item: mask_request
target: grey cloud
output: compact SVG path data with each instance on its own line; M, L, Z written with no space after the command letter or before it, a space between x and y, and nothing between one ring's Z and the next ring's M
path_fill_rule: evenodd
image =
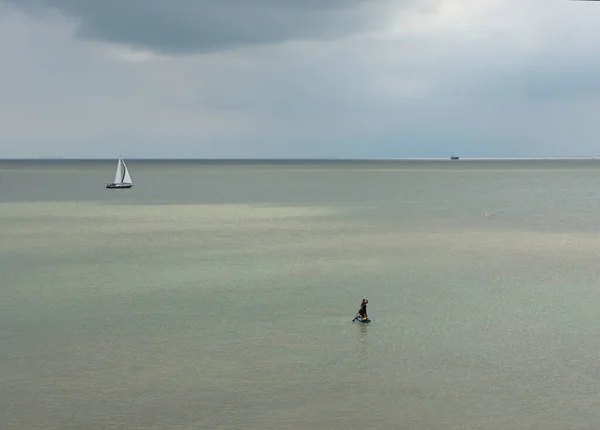
M171 0L4 0L29 11L38 11L42 8L56 9L79 20L78 37L131 45L165 53L205 52L250 45L279 43L295 39L326 39L345 36L375 28L381 23L390 7L401 3L382 0Z
M482 25L481 37L465 37L468 25L431 32L418 29L395 37L363 37L319 43L323 40L369 29L380 21L391 2L364 1L279 2L247 0L253 7L229 0L174 2L130 0L63 1L22 0L0 1L0 48L3 54L0 109L3 113L0 156L58 155L76 157L110 157L121 153L128 157L398 157L449 156L454 152L461 156L527 156L595 153L595 136L599 134L597 73L600 69L591 40L597 40L598 28L591 13L580 19L587 38L561 37L553 22L536 27L537 44L521 43L520 31L505 18L506 32L486 30L497 18L491 15ZM270 44L293 38L320 38L318 43L293 43L248 50L234 50L216 55L180 56L138 63L125 62L112 55L122 50L72 41L73 23L63 17L78 17L83 35L105 30L93 37L178 53L211 51L249 44ZM132 35L123 33L130 21L137 25L130 29L138 39L154 26L157 42L147 39L135 42ZM530 28L529 17L540 13L527 3L531 14L520 14L523 28ZM414 94L403 89L423 81L425 90ZM291 28L266 26L280 16ZM64 16L45 13L50 5L62 9ZM16 4L39 17L13 12ZM256 28L266 31L249 38L243 32ZM110 5L121 5L116 19L110 14ZM217 9L225 3L237 17ZM197 37L178 44L187 31ZM206 26L196 30L196 22Z
M557 102L566 103L576 100L584 102L590 100L600 100L600 83L597 78L600 73L600 61L594 58L577 58L567 55L548 55L541 56L525 64L515 61L509 66L499 67L495 69L488 67L487 71L472 72L466 71L461 75L457 75L452 78L454 91L461 87L463 94L467 94L472 98L485 98L493 102L510 100L514 103L519 102L538 103Z
M519 89L525 99L541 100L545 101L552 100L558 100L564 102L570 100L600 100L600 84L598 77L600 70L600 63L596 61L581 61L576 63L558 62L547 66L537 65L534 70L527 70L525 76L521 78Z

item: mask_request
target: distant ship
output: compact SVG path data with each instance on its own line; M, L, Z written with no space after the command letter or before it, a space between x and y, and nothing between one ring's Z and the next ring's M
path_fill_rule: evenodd
M449 158L452 160L459 160L459 157L454 155L453 155Z

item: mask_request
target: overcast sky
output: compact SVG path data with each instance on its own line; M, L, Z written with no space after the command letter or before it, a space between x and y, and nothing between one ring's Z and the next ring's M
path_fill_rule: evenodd
M0 157L59 156L81 158L105 157L148 158L317 158L448 157L454 153L463 157L571 156L600 155L600 3L555 0L0 0Z

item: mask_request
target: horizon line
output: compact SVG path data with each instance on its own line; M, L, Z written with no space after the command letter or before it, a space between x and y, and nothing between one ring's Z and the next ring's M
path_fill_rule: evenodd
M175 158L169 157L121 157L128 160L147 161L455 161L480 161L543 160L593 160L600 159L600 156L588 155L583 156L532 156L514 157L460 157L454 160L449 157L376 157L371 158L363 157L359 158L345 157L324 157L306 158L302 157L280 158L259 157L247 158L207 158L179 157ZM0 161L114 161L120 157L74 157L52 156L39 156L37 157L0 157Z
M228 157L216 158L194 157L71 157L48 155L41 156L21 157L0 157L0 160L117 160L120 158L126 158L132 160L237 160L302 160L349 160L353 161L370 160L451 160L451 157ZM540 155L538 156L489 157L459 157L459 160L517 160L528 159L532 160L555 159L565 159L600 158L600 155Z

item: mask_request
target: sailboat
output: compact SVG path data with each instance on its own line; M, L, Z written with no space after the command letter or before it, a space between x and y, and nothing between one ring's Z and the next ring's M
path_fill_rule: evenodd
M114 182L106 185L106 188L115 189L123 189L132 187L132 181L126 165L123 158L119 158L116 172Z

